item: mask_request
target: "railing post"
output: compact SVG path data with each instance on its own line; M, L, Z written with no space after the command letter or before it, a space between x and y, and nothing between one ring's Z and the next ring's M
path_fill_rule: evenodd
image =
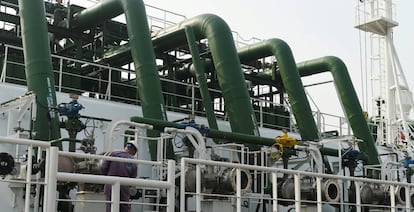
M264 101L259 100L259 111L260 123L260 127L263 127L263 104L262 106L263 102Z
M411 194L410 190L411 190L410 186L406 186L405 189L406 209L407 211L411 211Z
M49 172L48 179L46 187L47 187L47 207L45 207L46 211L55 212L56 210L56 196L57 184L56 177L58 170L58 151L59 153L58 147L50 147L50 152L49 167Z
M294 174L294 178L295 192L295 211L301 211L301 197L300 180L300 175L298 174Z
M394 185L390 185L389 193L390 195L390 205L391 209L390 207L391 210L389 211L394 212L395 212L395 187Z
M273 172L272 173L272 191L273 207L273 212L278 212L277 191L277 172L275 171Z
M355 194L356 204L356 208L357 212L361 212L361 202L360 189L360 185L358 184L361 184L357 181L354 182L355 186Z
M181 168L180 185L180 212L184 212L185 208L185 178L186 162L185 158L181 158Z
M111 212L119 212L120 204L120 184L121 183L117 182L112 185L111 200Z
M316 177L317 199L317 210L318 212L322 212L322 196L321 181L321 177Z
M63 58L60 58L59 61L59 67L60 65L59 70L59 84L58 91L61 92L62 90L62 83L63 79L62 81L63 75Z
M196 212L201 212L201 171L200 164L196 164Z
M108 74L109 72L108 79L108 86L107 84L108 88L107 86L106 98L107 100L111 100L111 87L112 81L111 83L112 79L112 70L109 66Z
M30 196L31 184L32 166L33 161L32 158L33 150L33 146L31 145L28 146L27 165L26 183L25 198L25 212L29 212L30 208Z
M5 82L6 78L7 65L8 55L8 46L5 46L5 51L4 62L2 72L0 78L0 82Z
M175 161L173 160L168 160L168 181L171 185L171 186L167 191L167 212L174 212L175 208Z
M237 212L241 212L241 172L240 168L236 168L236 204L237 204L236 206Z

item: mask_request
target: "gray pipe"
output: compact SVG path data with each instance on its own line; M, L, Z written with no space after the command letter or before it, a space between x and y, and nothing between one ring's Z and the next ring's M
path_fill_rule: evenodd
M153 39L154 47L159 51L166 51L178 46L186 44L185 27L188 26L193 28L196 39L207 38L217 73L218 80L225 100L225 105L232 131L235 132L253 135L259 135L258 129L255 116L251 103L250 97L247 91L244 77L241 68L240 61L237 55L231 31L226 23L220 17L209 14L204 14L184 21L174 26L160 31Z
M284 87L289 96L289 101L291 105L293 114L294 114L301 136L302 140L314 140L319 139L319 135L317 127L313 117L312 111L304 90L302 82L299 75L293 55L289 46L283 41L279 39L271 39L258 43L254 44L238 49L238 54L241 61L247 62L261 58L273 55L276 57Z

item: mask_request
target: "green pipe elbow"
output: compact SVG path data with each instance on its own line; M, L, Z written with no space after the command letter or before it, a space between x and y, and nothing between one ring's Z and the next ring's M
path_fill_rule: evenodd
M313 116L311 108L305 93L303 85L299 75L293 55L291 50L287 43L279 39L273 38L265 41L247 46L239 49L238 53L240 60L246 62L269 56L273 55L276 57L279 67L280 74L285 88L289 96L289 100L302 138L302 140L315 140L319 139L319 133L315 122Z
M367 163L375 165L380 163L376 146L372 135L369 129L362 110L346 66L341 59L333 56L324 57L299 63L297 65L299 72L301 76L307 76L328 71L332 74L337 92L344 109L349 122L352 128L353 133L356 138L363 140L363 142L359 142L358 145L361 151L365 152L368 156Z
M232 33L230 29L223 19L215 15L208 14L204 14L184 21L174 26L164 29L157 33L153 39L153 45L157 51L165 51L173 48L177 46L186 44L185 33L184 31L185 27L192 27L196 39L200 39L207 38L216 70L218 79L225 101L225 108L228 115L230 124L233 132L255 135L259 135L258 129L255 116L251 103L250 97L247 91L244 76L241 70L241 66L234 43Z

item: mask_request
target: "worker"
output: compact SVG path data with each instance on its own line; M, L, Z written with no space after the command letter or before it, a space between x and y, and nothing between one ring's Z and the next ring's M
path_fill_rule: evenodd
M101 169L103 174L109 176L116 176L133 178L137 178L137 164L135 163L120 162L114 161L103 161ZM124 150L113 151L109 153L105 154L106 155L114 157L128 158L132 159L137 152L138 146L136 141L128 141L125 146ZM121 184L120 191L120 202L128 202L130 199L130 193L129 186L122 186ZM104 187L104 192L106 197L106 201L111 201L111 195L112 185L107 183ZM120 204L120 212L130 212L131 208L131 204ZM109 212L111 211L111 204L107 202L106 207L106 211Z

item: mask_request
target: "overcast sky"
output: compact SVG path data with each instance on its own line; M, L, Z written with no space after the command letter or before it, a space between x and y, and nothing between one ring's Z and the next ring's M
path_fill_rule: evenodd
M287 42L291 48L297 62L308 60L324 56L331 55L341 58L347 66L357 92L360 98L361 105L366 105L362 98L361 67L361 59L365 59L365 52L369 52L364 43L365 39L369 41L369 34L361 32L353 27L356 25L356 9L360 0L237 0L150 0L144 2L146 4L184 15L188 18L205 13L211 13L219 16L224 19L233 31L237 31L245 39L256 37L261 39L278 38ZM414 60L410 58L414 49L414 28L412 23L413 17L410 17L414 7L414 0L394 0L396 7L396 20L401 25L394 29L394 38L395 44L409 84L412 88L414 84ZM331 84L321 85L308 89L320 109L325 112L342 115L341 109L332 82ZM304 84L309 84L316 80L323 81L330 78L329 74L316 76L310 79L304 79ZM363 73L365 73L365 65L362 65ZM371 112L371 107L363 108Z

